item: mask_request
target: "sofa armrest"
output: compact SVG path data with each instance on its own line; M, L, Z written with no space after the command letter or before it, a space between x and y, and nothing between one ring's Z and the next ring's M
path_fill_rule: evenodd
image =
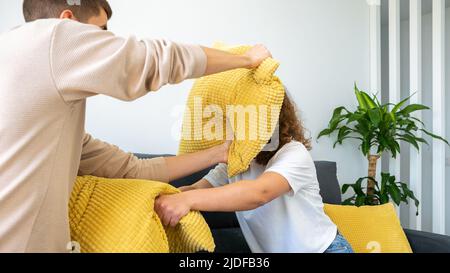
M442 235L425 232L405 229L405 233L408 239L414 253L450 253L450 236L446 236Z

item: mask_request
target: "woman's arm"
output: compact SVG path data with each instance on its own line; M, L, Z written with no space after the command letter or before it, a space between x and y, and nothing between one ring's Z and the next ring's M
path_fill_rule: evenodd
M162 221L164 225L176 226L182 217L192 210L201 211L219 211L223 212L242 211L255 209L271 201L284 194L289 192L291 188L287 180L282 176L273 172L265 173L255 180L245 180L217 188L193 190L174 195L162 196L157 199L155 203L155 209Z
M169 181L173 181L182 178L220 163L227 163L228 159L228 153L231 142L227 142L223 144L200 152L172 157L165 157L169 176Z

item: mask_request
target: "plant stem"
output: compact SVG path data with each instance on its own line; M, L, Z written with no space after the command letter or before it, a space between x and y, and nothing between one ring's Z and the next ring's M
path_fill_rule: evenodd
M380 157L379 155L369 155L368 158L368 177L373 178L371 179L376 180L376 176L377 162ZM368 179L367 194L369 196L374 195L375 186L375 182L370 179Z

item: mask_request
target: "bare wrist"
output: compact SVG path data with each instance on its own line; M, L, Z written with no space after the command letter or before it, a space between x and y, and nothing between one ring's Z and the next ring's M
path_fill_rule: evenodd
M243 66L242 66L243 68L252 69L253 67L253 65L251 57L247 55L243 55L241 56L242 58L242 62Z
M196 209L194 207L194 198L192 198L192 191L187 191L189 192L184 192L180 194L183 195L183 199L185 200L185 204L190 208L190 210Z
M223 158L223 150L222 145L218 145L220 146L216 146L211 149L212 153L212 155L210 158L211 162L210 166L216 165L222 162Z
M194 190L196 189L194 185L189 185L191 186L184 186L179 188L179 189L181 192L185 192L189 191Z

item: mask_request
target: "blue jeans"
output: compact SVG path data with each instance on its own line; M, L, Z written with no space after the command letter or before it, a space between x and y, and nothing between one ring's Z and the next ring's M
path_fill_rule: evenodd
M339 233L338 233L335 239L329 247L325 252L326 253L354 253L354 252L351 246L345 238Z

